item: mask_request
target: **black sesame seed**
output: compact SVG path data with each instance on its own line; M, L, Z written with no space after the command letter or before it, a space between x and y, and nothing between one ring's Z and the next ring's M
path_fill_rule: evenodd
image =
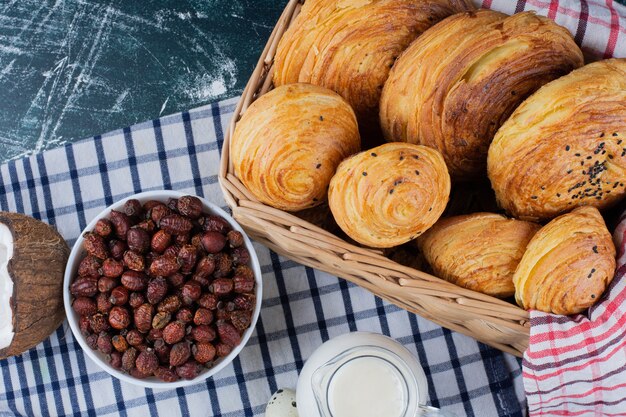
M603 131L600 135L600 137L604 137L605 135L605 134Z
M594 268L591 269L591 273L592 275L595 271L596 273L596 269Z
M419 155L413 155L413 158L417 160L419 159Z
M377 154L373 152L371 154L372 157L377 157Z
M571 174L573 170L572 171L571 169L567 171L567 174Z
M566 145L565 150L568 151L570 150L570 146L568 145Z
M576 158L577 157L580 157L582 155L579 153L575 153Z
M592 299L595 299L595 295L593 293L591 296Z
M594 253L596 253L597 255L598 251L597 246L594 245L592 249Z
M420 174L419 170L415 170L415 174L419 176Z
M400 180L396 180L394 183L394 186L398 186L396 185L402 184L403 180L402 179L398 179Z
M322 115L320 115L319 118L320 121L323 121L324 119Z
M609 159L613 159L615 157L611 154L609 154L608 157Z
M541 190L545 190L547 188L545 186L541 186Z
M316 165L316 169L319 169L321 167L321 163L319 163Z
M615 132L611 135L615 137L619 135L617 134L619 133Z
M316 202L319 200L316 198L311 199L315 202Z
M430 207L428 211L430 211L428 212L432 211L432 207Z
M367 172L362 172L363 177L364 176L367 176Z
M395 189L391 189L389 192L389 194L393 194L394 190Z
M404 160L404 156L400 156L399 159L400 161Z
M586 159L589 160L593 158L591 156L587 156Z
M533 195L532 197L531 195L531 199L535 200L539 197Z
M562 195L560 193L556 193L556 196L559 197Z
M617 142L618 145L622 143L622 139L619 139Z

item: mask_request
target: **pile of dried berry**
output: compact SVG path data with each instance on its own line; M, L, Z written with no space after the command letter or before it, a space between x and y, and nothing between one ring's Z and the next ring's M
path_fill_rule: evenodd
M89 346L105 354L112 367L126 371L138 379L154 375L164 381L171 382L180 378L193 379L206 367L210 368L216 359L228 355L240 342L242 333L250 326L256 302L254 273L249 265L250 258L241 233L232 229L225 219L205 213L198 197L184 196L167 202L149 201L142 205L137 199L125 202L123 211L111 211L109 218L99 220L92 231L84 234L84 248L88 254L80 263L77 276L69 288L73 297L73 309L80 315L79 326Z

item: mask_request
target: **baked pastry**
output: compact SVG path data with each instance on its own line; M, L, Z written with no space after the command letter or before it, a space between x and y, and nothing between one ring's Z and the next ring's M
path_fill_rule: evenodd
M329 183L339 163L348 156L359 151L360 141L356 118L348 103L333 91L320 87L307 84L294 84L277 88L262 96L249 107L237 124L230 145L230 155L236 175L251 193L264 203L287 211L297 211L321 204L325 199Z
M276 53L273 80L276 86L298 82L305 82L327 87L339 93L351 104L357 115L362 135L376 139L379 145L381 139L378 124L378 106L382 87L397 56L421 33L436 22L455 13L474 9L468 0L308 0L303 5L301 11L279 42Z
M602 209L615 203L625 195L626 186L626 59L611 59L590 64L546 85L525 101L499 129L489 150L488 165L488 174L499 204L513 216L528 219L549 219L576 206L589 205Z
M444 161L440 153L432 148L404 143L390 143L360 153L342 162L331 181L328 195L330 208L337 223L346 234L357 242L371 247L386 248L403 244L417 237L435 223L445 209L450 194L450 178Z
M519 305L525 309L533 309L551 313L567 315L582 312L597 301L613 278L616 264L615 259L616 251L610 234L599 211L595 207L583 206L575 209L571 212L557 217L537 232L528 245L513 277L516 292L515 296Z
M521 101L542 85L583 65L583 55L569 32L549 19L527 12L509 16L495 11L482 10L454 15L429 29L405 50L394 66L384 87L380 104L380 120L385 138L389 141L402 141L430 146L442 151L453 180L462 180L484 177L488 147L496 131Z
M505 298L514 295L513 275L529 241L540 228L539 224L507 218L499 214L487 213L476 213L441 219L417 240L419 248L436 275L457 285L497 297Z

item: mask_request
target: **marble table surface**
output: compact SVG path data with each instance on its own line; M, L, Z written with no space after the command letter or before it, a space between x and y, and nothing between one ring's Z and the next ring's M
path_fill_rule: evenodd
M287 0L0 0L0 162L58 146L73 141L168 114L192 108L241 93L263 47Z

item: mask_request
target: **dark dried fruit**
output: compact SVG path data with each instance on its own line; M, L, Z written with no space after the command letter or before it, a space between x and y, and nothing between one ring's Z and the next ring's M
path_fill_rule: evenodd
M231 228L228 222L224 219L218 216L212 215L203 218L200 222L202 226L204 231L215 231L224 234L226 234Z
M102 260L106 259L108 256L108 249L102 237L92 232L88 232L83 235L84 240L82 245L88 254Z
M175 321L168 324L163 330L163 340L169 344L173 344L178 342L184 338L185 334L185 324L179 321Z
M197 219L202 213L203 207L202 203L200 199L194 196L184 196L179 198L177 202L177 209L180 214L188 217L192 219Z
M147 289L146 294L147 299L150 304L156 304L160 302L164 298L167 293L168 289L168 285L166 279L162 277L157 277L149 281Z
M125 242L121 240L111 240L109 243L109 249L111 256L112 257L117 260L122 260L123 258L124 253L127 249L127 246Z
M129 373L132 377L139 379L144 379L149 377L151 375L140 372L137 368L132 368Z
M181 272L184 274L187 274L193 271L195 265L197 260L197 250L193 245L187 244L181 247L178 253L177 260L181 268Z
M127 303L129 298L129 292L127 288L123 286L119 286L114 288L111 292L110 300L113 305L117 305L119 306L123 305Z
M243 247L234 248L231 252L231 256L234 263L240 265L244 265L249 263L250 261L250 256L249 252L246 248L242 246Z
M177 258L179 250L179 247L175 245L171 245L163 252L163 256L171 257L175 259Z
M149 217L149 213L151 210L153 208L164 203L161 202L156 200L150 200L143 204L143 210L145 214Z
M150 246L151 240L150 236L147 231L146 231L141 228L133 227L127 233L127 244L129 249L141 254L147 251Z
M240 343L241 337L239 331L231 324L227 322L223 321L218 321L216 324L217 332L219 336L221 341L226 344L232 348L236 347Z
M180 235L176 235L174 239L174 243L178 246L181 247L184 245L189 243L190 238L189 234L178 234Z
M207 289L211 281L210 280L209 278L203 277L199 275L195 275L195 273L192 277L192 280L198 282L201 286L201 287Z
M210 276L214 272L215 268L215 261L214 257L210 256L205 256L199 260L196 266L194 276L204 277L205 278Z
M133 347L131 347L126 350L122 356L122 368L127 371L129 371L135 367L135 364L138 353L137 349Z
M94 227L94 232L104 238L106 238L111 234L113 230L113 226L111 222L107 219L102 218L104 219L99 219L96 223Z
M195 325L210 325L213 320L213 314L209 309L203 308L198 308L195 313L193 320Z
M166 312L157 312L154 317L152 321L152 325L153 329L162 329L170 322L171 318L171 314Z
M160 228L173 235L187 234L191 231L193 227L193 223L187 218L177 214L171 214L162 218L159 223Z
M101 259L100 260L94 256L88 255L81 261L78 268L78 272L79 276L86 277L94 277L96 278L100 276Z
M243 236L241 232L234 230L232 230L228 232L227 236L228 242L231 248L237 248L243 245L244 241L244 240Z
M194 358L197 362L201 363L205 363L211 361L215 358L216 354L216 349L214 345L210 343L206 342L198 342L193 346L192 350Z
M171 210L174 212L177 212L177 205L178 199L174 198L168 198L168 200L166 206Z
M210 310L214 310L217 308L217 304L219 300L217 296L214 294L203 294L199 300L198 299L198 304L202 307Z
M191 305L195 301L199 299L202 293L202 289L200 284L196 281L192 280L183 285L181 292L183 304L187 305Z
M93 299L86 297L78 297L73 301L72 306L76 313L82 316L91 316L97 312L97 307L96 303Z
M126 351L129 347L129 345L127 341L124 337L124 336L117 334L119 335L114 335L111 340L113 346L118 352L122 352Z
M233 288L234 292L239 294L244 293L252 293L255 285L255 281L252 281L242 276L235 276L232 281L234 285Z
M123 258L124 265L131 270L142 272L145 268L145 261L144 257L140 254L129 250L124 253Z
M80 277L71 284L70 289L71 294L77 297L91 297L95 296L98 292L98 279L91 277Z
M90 325L93 332L97 334L104 331L109 331L110 327L106 316L100 313L96 313L90 317Z
M135 226L136 227L144 230L150 234L152 234L156 229L156 225L151 219L147 219L142 221Z
M152 324L152 320L154 312L154 309L152 305L146 303L138 307L134 312L134 322L135 326L139 331L143 333L147 333L150 329Z
M157 253L162 253L169 247L171 240L171 235L163 230L159 230L152 236L151 243L151 250Z
M146 299L143 293L139 292L132 292L129 297L128 303L132 308L136 308L145 303Z
M147 288L148 281L148 277L142 272L131 270L126 271L122 274L121 281L122 285L132 291L141 291Z
M136 364L135 365L139 372L146 375L152 375L159 365L158 359L155 353L151 349L147 349L139 354L136 360Z
M216 332L213 327L206 325L202 325L193 327L190 334L193 340L200 342L212 342L216 337Z
M162 203L159 203L152 208L150 212L151 219L155 222L155 224L162 228L161 224L160 226L160 221L166 216L170 215L171 214L171 210L166 206Z
M168 368L168 367L161 366L155 370L154 375L161 380L165 382L174 382L178 380L178 376L174 370Z
M224 343L221 342L216 345L216 353L218 357L224 357L228 355L232 351L232 347Z
M89 321L89 317L87 316L81 316L79 320L79 328L81 332L84 336L87 336L92 333Z
M155 258L150 265L149 272L151 276L157 276L166 277L175 273L179 270L180 266L177 261L175 257L163 255Z
M96 298L96 303L98 312L105 314L106 314L112 309L113 305L110 301L110 294L108 293L99 293L97 297Z
M109 334L105 332L101 332L98 337L97 342L97 347L99 351L106 354L110 354L113 350L112 340L110 335Z
M170 352L169 361L170 366L178 366L184 364L188 360L191 355L191 351L190 346L188 342L180 342L173 345Z
M234 275L237 276L241 276L251 281L255 280L254 272L253 271L249 266L245 265L238 265L235 269Z
M88 346L93 350L97 350L97 345L98 335L96 334L91 334L85 338L87 339L85 340Z
M181 308L177 313L176 315L176 319L184 323L190 323L193 319L194 318L194 314L190 309L185 307L186 308Z
M102 274L104 277L115 278L119 277L123 273L124 269L123 263L119 261L112 258L108 258L103 261L102 267Z
M143 209L141 203L136 199L128 199L124 205L124 212L127 216L132 217L140 217L143 211Z
M122 355L120 352L114 351L112 352L107 357L107 362L115 369L121 369L122 365Z
M204 253L204 249L201 242L202 235L200 232L199 234L195 234L191 239L189 243L195 247L199 255Z
M175 288L182 286L184 284L185 280L184 276L180 273L176 273L167 277L167 280L170 285L171 286Z
M159 359L160 362L167 364L169 363L169 356L171 349L170 345L167 345L164 340L162 338L154 340L154 349L155 353Z
M125 240L128 232L131 226L130 218L125 214L118 211L112 210L110 214L110 219L114 227L115 235L120 239Z
M107 293L109 292L118 285L116 280L114 278L108 277L101 277L98 281L97 285L98 289L99 292L103 293Z
M215 270L213 274L216 278L223 277L230 275L232 271L233 263L232 258L227 254L222 252L214 255L215 265L216 265Z
M227 241L225 236L218 232L209 231L204 233L201 238L202 245L206 252L213 254L219 253L225 246Z
M237 308L237 309L241 310L248 311L254 310L256 303L256 296L253 294L240 294L233 299L233 302Z
M234 283L232 279L226 278L218 278L211 283L209 287L209 291L214 294L218 297L223 297L230 294L234 288Z
M129 345L134 346L138 346L142 344L144 340L144 336L137 330L133 329L128 331L126 335L126 339Z
M114 306L109 313L109 324L115 329L119 330L127 328L130 324L131 321L130 314L126 308L118 306Z
M230 320L233 326L240 332L242 332L249 328L251 324L251 312L242 310L236 310L230 313Z
M159 303L157 307L157 311L162 312L166 312L173 313L179 310L182 305L180 298L176 295L169 295Z
M199 375L203 368L199 363L194 360L190 360L182 365L176 367L176 372L179 377L188 380L194 379Z
M147 340L153 342L159 339L162 339L162 333L163 335L162 329L158 329L152 328L149 332L147 336Z

